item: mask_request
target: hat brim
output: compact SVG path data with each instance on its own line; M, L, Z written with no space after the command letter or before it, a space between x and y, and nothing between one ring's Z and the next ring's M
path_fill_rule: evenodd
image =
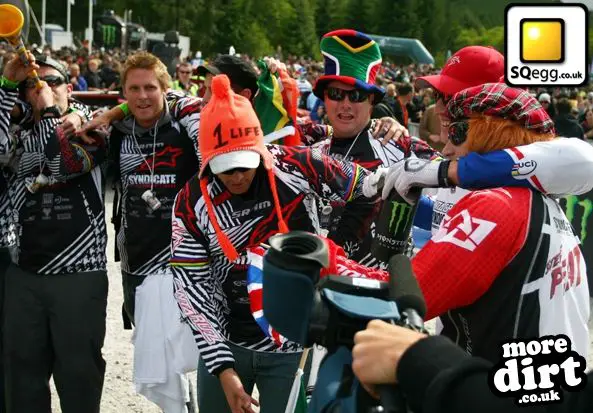
M324 92L330 82L335 81L339 81L344 83L366 91L375 95L374 103L379 103L383 98L385 94L385 90L375 85L369 84L348 76L327 75L319 77L316 82L312 92L319 98L323 100L324 98Z
M443 94L451 96L463 90L476 85L469 84L469 83L460 81L451 77L444 75L431 75L417 78L415 82L415 86L420 89L425 88L432 88Z
M210 169L213 174L220 174L235 168L246 168L253 169L258 167L261 162L261 157L259 153L251 150L241 150L237 151L229 152L223 154L217 155L208 162Z
M199 65L196 71L198 76L205 76L208 74L214 75L215 76L220 74L221 73L219 69L212 65Z

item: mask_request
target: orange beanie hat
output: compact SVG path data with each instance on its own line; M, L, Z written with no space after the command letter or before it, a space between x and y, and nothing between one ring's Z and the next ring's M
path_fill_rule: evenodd
M263 158L265 169L271 169L273 165L273 157L265 146L260 122L249 100L242 96L234 93L231 88L229 78L225 75L218 75L211 80L212 95L211 99L201 112L200 119L199 142L199 150L202 157L202 163L199 174L201 178L207 165L215 158L214 165L209 165L215 174L224 172L218 164L221 159L235 163L240 162L241 155L247 155L245 151L256 152ZM228 166L226 170L242 166L238 165ZM246 164L242 167L254 167ZM248 158L246 163L250 163Z
M287 232L288 228L282 216L273 169L274 157L267 149L264 143L262 128L258 118L249 100L242 96L234 93L231 88L229 78L225 75L217 75L212 80L212 98L200 113L199 148L202 161L199 173L201 191L206 204L209 218L216 232L218 240L224 253L230 261L235 261L238 257L238 253L218 224L211 199L207 189L208 178L203 175L208 164L213 174L218 174L237 167L256 168L262 159L265 168L268 172L272 194L278 219L280 232Z

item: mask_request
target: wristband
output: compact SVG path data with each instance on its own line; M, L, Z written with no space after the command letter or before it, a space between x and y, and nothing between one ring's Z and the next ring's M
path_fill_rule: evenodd
M40 117L45 119L46 118L60 118L61 116L60 109L55 105L42 109L40 112Z
M450 162L450 160L445 160L441 162L440 163L438 173L438 184L440 188L450 187L449 179L448 178L448 174Z
M127 102L125 102L119 105L118 106L119 109L122 110L122 111L126 117L129 116L130 113L129 108Z
M0 79L0 87L2 87L8 89L17 89L19 86L19 82L10 80L4 76L1 76Z

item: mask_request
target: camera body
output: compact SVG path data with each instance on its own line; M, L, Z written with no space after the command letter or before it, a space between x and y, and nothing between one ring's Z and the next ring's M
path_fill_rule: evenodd
M263 302L264 312L269 322L277 331L288 339L307 347L317 344L326 348L328 352L320 367L317 383L309 407L309 412L353 412L382 411L376 400L372 399L360 385L351 369L353 340L355 333L364 330L370 320L379 319L406 326L406 320L402 318L390 291L389 283L370 279L329 275L320 280L320 270L329 266L329 251L324 241L315 235L299 231L278 235L269 239L270 249L263 260ZM403 408L390 411L407 411Z

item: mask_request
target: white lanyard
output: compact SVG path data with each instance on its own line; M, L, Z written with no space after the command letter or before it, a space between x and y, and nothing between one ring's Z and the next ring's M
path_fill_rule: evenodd
M136 137L135 132L135 123L136 125L135 118L133 120L132 132L132 136L137 149L142 157L150 173L150 182L151 186L150 190L153 191L154 187L154 178L156 150L156 138L158 131L158 119L155 123L153 130L153 137L152 160L152 168L143 154Z

